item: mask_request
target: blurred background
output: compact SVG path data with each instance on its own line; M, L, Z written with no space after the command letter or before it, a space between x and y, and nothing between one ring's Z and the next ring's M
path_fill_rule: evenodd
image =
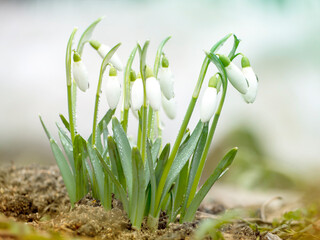
M49 144L37 116L41 114L51 133L57 138L55 122L59 121L58 113L67 114L67 101L65 77L65 50L68 38L74 26L79 27L77 38L90 23L101 16L107 16L96 28L93 37L110 46L123 42L118 53L124 64L137 41L142 43L148 38L151 42L147 58L149 63L153 65L155 53L159 43L167 36L173 36L164 49L176 80L176 96L179 107L176 120L171 121L164 116L164 141L173 142L185 112L199 73L204 56L204 50L209 50L213 44L228 33L233 32L242 40L238 51L246 54L259 78L259 92L255 103L249 105L245 103L239 93L230 86L225 104L216 133L206 169L206 174L210 173L217 162L229 148L238 146L240 151L231 175L245 186L251 187L258 181L272 186L285 187L294 183L295 177L310 178L315 177L319 169L320 137L320 0L234 0L230 1L214 0L171 0L153 1L149 0L123 1L53 1L37 0L5 1L1 0L0 5L0 107L1 111L0 124L0 164L55 164ZM89 136L91 130L94 99L101 59L88 45L84 51L83 60L87 64L91 79L91 88L85 93L79 92L78 109L78 130L85 137ZM189 127L193 128L199 119L199 107L198 104ZM102 96L100 116L107 110L106 100ZM133 118L130 133L136 135L136 122ZM279 177L275 184L269 180L273 176Z

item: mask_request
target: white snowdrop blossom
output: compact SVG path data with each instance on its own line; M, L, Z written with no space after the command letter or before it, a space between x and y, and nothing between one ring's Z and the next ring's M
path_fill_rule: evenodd
M111 49L109 46L102 44L94 40L91 40L90 43L92 47L96 49L99 55L103 58L104 58ZM116 52L112 57L109 62L119 71L121 71L123 70L123 66L121 61Z
M176 100L175 98L171 98L169 101L164 95L162 95L161 99L162 105L162 109L163 107L164 111L168 117L168 118L173 119L176 117L177 109L177 105Z
M116 108L119 102L120 97L121 93L121 85L119 80L117 76L109 76L105 84L105 92L107 100L109 106L112 110Z
M226 73L227 73L227 77L234 88L235 88L242 94L246 94L246 93L248 90L248 83L244 75L240 69L225 56L221 55L220 58L220 59L225 67Z
M75 52L74 55L73 60L74 58L73 67L73 76L76 83L76 84L81 91L85 92L89 87L89 75L85 65L84 65L79 54Z
M163 67L159 69L158 78L160 83L160 87L163 95L169 100L173 98L174 96L174 81L172 73L170 69L171 68L167 68Z
M203 123L208 122L212 117L214 113L216 108L217 98L217 92L216 88L212 87L207 87L202 98L200 112L200 118Z
M131 105L132 111L139 111L143 104L143 94L144 96L143 89L143 83L141 78L137 78L132 84L131 91Z
M161 91L159 81L154 77L150 77L146 79L146 90L147 98L149 101L150 106L152 107L154 111L158 111L160 109L161 103Z
M243 95L244 100L248 103L253 103L255 100L257 93L258 84L258 80L256 75L253 70L247 57L243 57L241 61L242 69L242 71L244 75L248 81L249 87L247 93Z

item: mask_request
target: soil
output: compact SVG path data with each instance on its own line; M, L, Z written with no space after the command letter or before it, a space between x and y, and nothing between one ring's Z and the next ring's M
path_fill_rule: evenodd
M115 198L113 201L113 210L106 212L97 200L95 200L89 195L77 203L72 210L63 181L57 166L45 167L32 166L26 167L21 167L11 166L0 169L0 239L58 239L58 233L60 239L67 239L75 237L82 239L187 239L193 239L193 234L202 219L207 218L215 218L220 214L224 213L227 207L223 203L214 201L208 201L199 208L195 221L191 223L179 224L178 222L167 224L167 219L165 213L161 214L158 231L149 231L144 224L141 230L134 230L120 204ZM220 229L225 239L276 239L267 234L260 234L259 230L254 230L245 221L241 221L226 225ZM10 225L20 224L15 222L22 222L27 223L27 227L33 229L28 231L34 233L40 234L42 238L30 237L13 231L8 231L17 228ZM256 213L256 217L259 216L259 208L255 208L251 212Z

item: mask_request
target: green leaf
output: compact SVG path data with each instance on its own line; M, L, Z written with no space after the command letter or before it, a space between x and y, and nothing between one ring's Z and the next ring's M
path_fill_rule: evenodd
M46 135L50 141L51 138L52 139L51 135L44 123L41 116L39 114L39 118L42 126L46 134Z
M133 183L132 172L132 168L131 149L130 144L128 140L127 136L117 118L113 117L112 121L113 135L115 142L116 142L124 174L126 179L126 183L129 196L130 199L132 195L132 187Z
M161 140L162 142L161 138L157 138L153 144L152 145L151 150L151 154L153 162L153 166L154 165L156 161L159 154L159 153L161 146Z
M172 164L164 187L161 199L163 199L166 193L168 192L174 181L177 177L184 166L194 152L196 146L203 128L203 122L199 121L190 138L187 142L183 148L179 148L177 155Z
M105 174L108 174L111 180L114 184L120 194L120 200L122 203L126 212L128 212L129 208L129 203L127 197L127 195L125 191L118 180L117 179L114 174L111 170L107 163L104 161L101 155L97 149L95 148L94 147L95 153L98 157L98 159L99 159L104 171L105 171Z
M137 180L136 181L134 185L133 183L133 188L131 206L133 207L131 210L132 217L135 217L133 222L132 223L136 228L140 229L143 218L143 216L145 208L145 200L146 186L144 176L144 166L142 158L139 149L133 146L132 151L132 173L133 179ZM136 214L133 214L133 211L136 211Z
M126 180L124 175L118 150L115 142L112 136L108 136L107 141L108 141L109 157L110 155L111 164L111 168L114 174L117 178L121 184L125 189L126 185Z
M156 167L155 172L157 183L158 184L162 175L164 167L168 159L170 152L170 143L166 144L161 153L157 162L157 163Z
M219 163L212 174L203 185L196 195L195 196L186 212L186 214L183 219L183 222L190 222L192 221L197 210L202 201L209 191L215 182L227 171L229 167L232 163L236 155L238 150L237 148L234 148L229 151Z
M104 72L110 60L113 56L117 50L121 45L121 43L119 43L116 45L107 53L102 62L100 70L100 74L99 78L102 78Z
M152 153L151 147L149 141L147 141L147 160L150 179L151 189L151 194L150 211L148 211L152 214L150 215L154 215L154 211L155 209L154 205L155 203L156 185L156 178L155 174L153 157L151 151ZM154 147L154 144L153 145Z
M95 178L98 186L99 192L99 200L101 200L102 202L106 199L102 199L104 198L104 179L105 177L102 168L101 163L94 151L91 144L87 142L87 146L89 157L93 170L93 178ZM111 198L111 194L110 192L110 196Z
M70 127L69 123L65 117L61 114L59 114L59 116L62 122L66 129L70 132Z
M71 140L67 135L65 131L56 123L56 124L58 128L58 132L60 141L68 158L68 160L72 169L73 173L75 173L75 168L73 152L73 148Z
M50 139L50 143L52 151L54 155L62 176L70 199L71 204L73 207L76 200L76 186L75 179L63 154L56 142L52 139Z
M77 51L81 57L85 43L87 43L91 38L93 32L96 26L104 17L100 17L91 24L83 33L78 43L77 50Z
M162 51L163 53L163 48L164 46L171 37L172 36L169 36L163 40L160 44L157 51L155 60L154 65L154 70L153 68L154 74L154 76L157 78L159 68L161 59Z
M204 128L197 144L197 146L194 154L192 159L191 166L188 179L188 185L186 193L186 197L182 207L183 211L188 207L196 192L197 187L200 179L204 164L205 161L202 162L204 163L200 163L200 160L207 140L208 130L208 124L205 124ZM200 169L199 167L200 164Z

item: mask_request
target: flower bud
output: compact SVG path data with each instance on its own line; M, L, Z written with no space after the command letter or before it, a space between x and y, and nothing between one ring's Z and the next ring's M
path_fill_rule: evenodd
M225 68L227 75L227 77L234 88L236 88L240 93L244 94L247 92L248 88L248 83L244 75L238 67L233 63L229 60L229 58L223 55L220 55L219 58L223 64Z
M244 100L248 103L253 103L255 100L257 92L258 84L258 80L256 75L253 70L247 57L243 57L241 61L242 69L242 71L244 75L248 81L249 87L247 93L243 95Z
M141 77L139 77L132 83L131 92L131 107L133 111L139 111L143 104L143 94L144 96L143 89L143 83Z
M74 60L73 65L73 76L76 83L79 89L84 92L89 88L89 83L88 78L89 80L89 75L87 70L84 64L81 59L80 55L76 52L74 52L73 59Z
M160 87L163 94L168 100L172 99L174 96L174 83L173 76L171 72L170 68L166 67L168 68L161 68L159 69L158 78L160 83Z
M109 71L109 76L106 82L105 87L105 92L107 100L109 106L112 110L116 108L119 102L120 97L121 93L121 87L120 82L117 76L117 72L115 68L111 67Z
M161 103L161 91L159 81L154 77L148 77L146 80L146 91L147 97L149 101L150 106L152 107L154 111L158 111L160 109Z
M173 119L176 117L177 109L176 99L175 98L171 98L169 101L164 95L162 95L161 100L162 104L162 108L163 108L165 112L168 117L168 118Z
M95 50L97 50L98 53L103 59L111 49L109 46L102 44L97 41L91 39L90 44ZM110 60L109 62L119 71L121 71L123 70L123 66L121 61L117 53L114 53L114 54Z
M200 118L203 123L208 122L212 117L214 113L216 108L217 98L217 92L216 88L212 87L207 87L202 98L200 112Z

